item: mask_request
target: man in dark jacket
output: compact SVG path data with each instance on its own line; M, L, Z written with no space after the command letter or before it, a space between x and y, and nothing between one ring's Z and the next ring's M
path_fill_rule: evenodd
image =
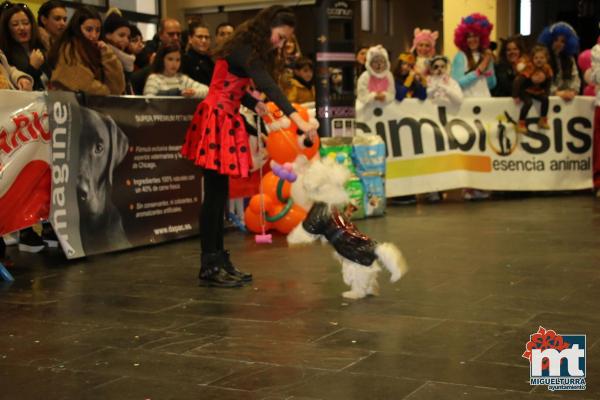
M189 76L194 80L209 86L214 68L214 63L210 56L209 52L211 41L210 33L208 28L200 23L196 22L189 25L189 51L183 56L182 63L182 72Z

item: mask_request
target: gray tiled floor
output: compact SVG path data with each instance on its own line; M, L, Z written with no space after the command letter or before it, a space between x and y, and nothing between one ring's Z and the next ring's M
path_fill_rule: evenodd
M10 251L18 266L12 269L17 282L0 290L0 399L313 399L505 399L600 398L600 202L587 195L575 195L500 201L389 207L387 217L357 222L361 229L375 238L398 243L412 266L409 275L393 286L382 276L382 296L353 302L339 297L345 288L327 245L289 249L281 236L271 245L255 245L253 237L230 232L225 240L239 266L254 273L255 285L237 290L212 290L195 286L199 254L197 238L69 263L56 251L33 256ZM529 364L521 356L527 339L541 325L562 333L587 333L587 391L549 393L546 388L529 386Z

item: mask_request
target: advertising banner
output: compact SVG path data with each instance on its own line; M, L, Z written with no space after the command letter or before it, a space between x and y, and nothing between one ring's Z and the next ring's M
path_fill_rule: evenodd
M10 90L0 90L0 236L32 225L48 217L50 188L50 145L51 137L48 127L48 116L46 111L45 96L43 92L26 92Z
M187 127L198 103L194 99L109 97L91 96L80 102L72 92L49 92L48 104L50 128L52 135L52 185L50 219L68 259L162 242L198 233L198 215L201 202L201 176L197 167L180 157L179 152Z
M401 102L394 102L384 107L371 106L357 122L357 132L379 135L387 145L386 197L390 197L462 188L474 188L486 190L571 190L592 188L592 126L594 107L592 97L578 97L567 103L556 97L550 97L549 130L543 130L538 127L539 105L532 107L527 120L528 130L524 135L514 131L520 110L511 98L489 98L465 99L460 107L450 108L435 105L429 101L407 99Z

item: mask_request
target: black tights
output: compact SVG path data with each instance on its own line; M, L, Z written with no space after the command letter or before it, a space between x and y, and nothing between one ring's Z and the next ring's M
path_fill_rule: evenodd
M204 196L199 219L201 236L201 250L203 254L219 252L224 249L224 219L225 207L228 196L228 192L229 176L220 174L214 170L205 169L203 172L204 180Z
M521 93L521 99L523 103L520 113L519 120L525 120L529 111L532 106L532 100L534 99L540 101L541 105L541 117L546 117L548 113L549 103L548 96L542 95L534 95L527 93Z

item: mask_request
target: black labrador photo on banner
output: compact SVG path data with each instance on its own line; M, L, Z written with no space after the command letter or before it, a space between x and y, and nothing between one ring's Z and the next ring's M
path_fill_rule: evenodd
M81 126L79 160L79 172L77 182L77 196L80 219L79 223L82 246L87 255L130 246L125 233L120 213L111 198L113 183L113 176L115 169L125 158L128 148L128 139L112 118L81 106Z

